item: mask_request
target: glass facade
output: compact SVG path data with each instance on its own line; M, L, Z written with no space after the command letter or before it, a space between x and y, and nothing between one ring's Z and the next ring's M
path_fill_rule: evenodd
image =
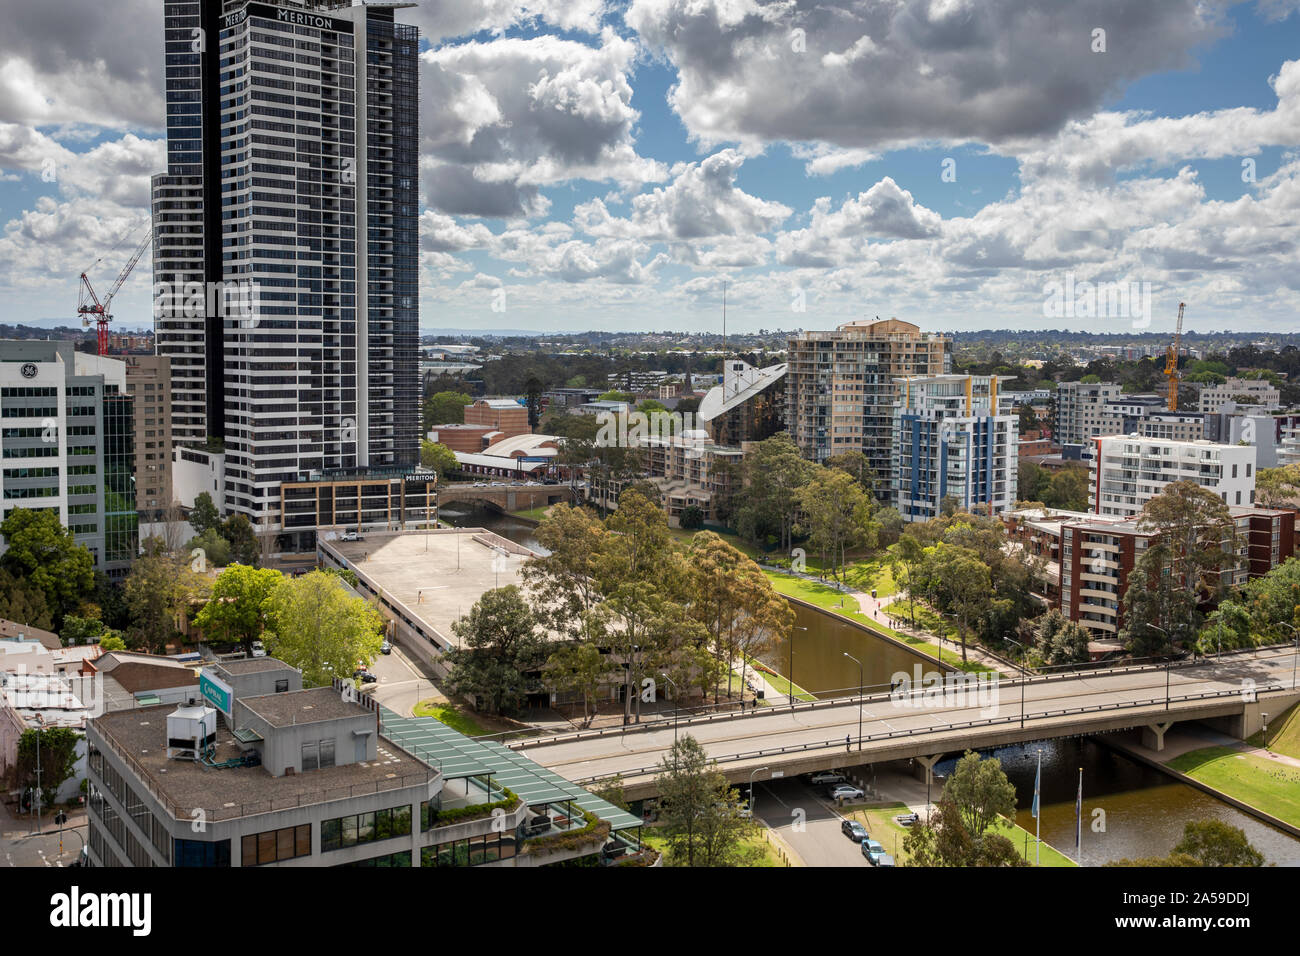
M105 533L105 561L107 570L123 569L133 561L138 551L138 517L133 477L134 461L134 427L133 398L110 387L104 397L103 443L104 465L103 506Z

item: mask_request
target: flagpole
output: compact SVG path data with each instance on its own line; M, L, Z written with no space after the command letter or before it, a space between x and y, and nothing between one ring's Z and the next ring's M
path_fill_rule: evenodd
M1036 866L1041 864L1041 808L1036 820ZM1041 779L1041 749L1039 749L1037 754L1038 762L1038 775Z
M1081 844L1082 822L1082 795L1083 767L1079 768L1079 781L1076 802L1076 853L1078 866L1082 866L1082 851Z

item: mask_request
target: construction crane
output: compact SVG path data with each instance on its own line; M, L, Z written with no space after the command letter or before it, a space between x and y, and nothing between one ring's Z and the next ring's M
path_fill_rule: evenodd
M1178 404L1178 391L1181 380L1181 376L1178 366L1184 315L1185 304L1180 301L1174 338L1168 350L1164 373L1168 378L1167 408L1171 411L1176 411Z
M86 270L80 274L81 285L77 312L82 318L83 327L88 328L93 317L97 327L97 353L102 356L108 354L108 324L112 317L110 310L113 299L133 270L152 240L152 228L150 228L134 251L105 296L101 300L90 281ZM103 256L94 263L96 264L102 261Z

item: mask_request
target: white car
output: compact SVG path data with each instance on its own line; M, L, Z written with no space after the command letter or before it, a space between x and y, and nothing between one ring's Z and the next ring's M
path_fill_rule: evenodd
M839 784L845 782L847 779L844 774L834 771L824 771L813 774L810 779L810 783L815 785L832 784Z
M838 800L861 800L864 796L863 790L854 786L846 784L842 784L833 788L830 793L831 799Z
M267 652L262 641L257 640L252 643L252 658L263 658L267 656Z

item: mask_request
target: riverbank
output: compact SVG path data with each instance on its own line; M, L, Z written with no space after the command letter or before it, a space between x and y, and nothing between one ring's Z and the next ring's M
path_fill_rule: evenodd
M1155 751L1142 745L1139 731L1097 737L1097 742L1163 772L1295 837L1300 835L1300 760L1259 750L1248 743L1191 723L1170 728L1165 737L1165 750Z

